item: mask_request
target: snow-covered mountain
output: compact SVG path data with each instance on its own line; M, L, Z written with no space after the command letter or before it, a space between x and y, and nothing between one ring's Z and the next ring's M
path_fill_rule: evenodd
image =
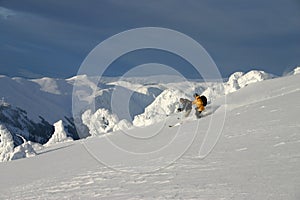
M139 118L149 120L144 124L149 126L134 127L120 126L120 130L101 136L97 135L102 131L113 130L109 120L113 120L116 125L120 119L106 107L98 109L94 112L88 110L84 112L84 122L94 136L80 141L70 141L41 148L32 145L36 156L11 162L0 163L0 199L161 199L270 199L275 200L280 199L295 200L299 199L300 180L299 175L300 158L299 153L300 136L299 132L300 92L300 74L271 79L262 72L255 71L247 74L237 73L222 85L226 96L226 104L222 104L223 99L217 91L222 91L221 83L191 83L192 87L187 87L185 82L162 83L152 86L140 84L146 88L157 88L162 91L152 96L153 101L144 105L145 112L137 114L134 119ZM210 94L210 106L215 108L209 115L198 120L191 117L183 121L180 126L168 127L168 123L175 123L177 118L171 118L175 107L169 106L169 101L184 96L190 99L193 92ZM0 126L1 148L8 152L14 151L12 137L6 126ZM224 126L217 144L210 143L206 133L211 129L213 134L216 127L211 126L213 120ZM205 158L199 157L204 141L209 142L205 144L214 147L210 154ZM66 138L66 131L59 121L54 138ZM105 90L106 94L113 92L109 81L102 84L103 89L99 89L99 101L101 94L101 90ZM136 92L147 96L150 92L139 87L131 87ZM130 85L139 83L135 81L117 84L131 89ZM159 115L152 115L154 107L159 111ZM11 160L6 156L12 154L0 154L7 160ZM163 116L171 113L171 117ZM224 109L227 113L224 119Z
M192 99L192 95L196 92L207 97L210 103L219 97L236 91L250 84L272 78L274 78L274 76L265 72L253 70L245 74L241 72L234 73L225 83L221 82L201 82L193 80L183 80L177 77L163 77L124 78L120 79L116 78L102 78L98 83L96 77L89 77L85 75L81 75L66 79L43 78L39 79L10 78L5 76L0 76L0 100L0 123L6 130L10 132L15 147L21 145L23 142L22 136L26 141L43 144L48 142L58 128L54 123L60 121L62 135L58 134L58 137L78 139L84 135L78 135L75 124L81 124L85 132L84 137L91 135L98 135L122 129L130 129L134 126L142 126L154 124L163 120L168 116L174 113L179 104L178 101L181 97ZM85 100L88 102L95 102L95 108L91 110L89 106L83 109L79 116L79 120L75 122L72 115L72 97L74 84L79 85L85 93ZM127 94L131 94L129 102L124 102L121 96L117 102L122 107L128 108L129 116L119 112L115 113L112 107L113 101L113 96L117 91L121 91ZM60 141L59 138L53 140Z

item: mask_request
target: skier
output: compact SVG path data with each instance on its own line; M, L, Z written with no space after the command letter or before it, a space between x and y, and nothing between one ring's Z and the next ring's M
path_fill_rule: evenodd
M180 98L180 100L179 100L181 104L181 106L176 110L179 112L185 111L184 117L188 117L192 109L192 101L188 100L189 99Z
M196 106L195 111L196 109L196 113L195 114L198 119L201 118L201 115L200 115L203 110L205 109L204 104L200 96L196 93L193 95L195 99L192 103L193 104L197 105Z

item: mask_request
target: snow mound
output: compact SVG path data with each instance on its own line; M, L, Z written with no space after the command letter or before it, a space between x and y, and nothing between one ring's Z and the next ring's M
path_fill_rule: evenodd
M225 94L228 94L236 91L240 89L241 88L245 87L250 84L257 82L263 81L269 79L274 78L275 76L271 74L265 72L263 71L253 70L245 74L242 72L236 72L230 76L228 81L224 84Z
M133 125L136 126L145 126L153 124L158 122L166 118L166 116L170 115L170 114L174 113L179 106L179 99L182 98L188 98L186 94L183 92L179 90L171 89L166 89L147 107L145 108L145 112L142 114L135 116L133 121Z
M296 67L293 71L293 75L300 74L300 66Z
M238 90L239 88L240 90L240 86L238 80L245 74L242 72L236 72L232 74L229 78L228 82L224 84L225 92L226 94L234 92Z
M215 100L217 98L225 94L224 91L224 87L223 83L214 83L216 84L211 84L207 89L202 92L201 95L204 95L207 99L207 103L209 104Z
M245 87L250 84L262 81L276 77L273 75L267 73L263 71L253 70L245 74L245 73L241 72L236 72L232 74L229 78L227 82L223 83L213 83L208 86L201 94L202 95L206 96L208 100L208 102L210 102L216 99L221 96L231 93L235 92L240 89Z
M119 130L123 129L122 130L130 128L132 126L130 122L124 119L120 121L118 117L114 114L112 114L109 110L101 108L94 113L90 110L85 111L82 115L82 120L83 124L87 126L89 130L89 134L93 136L99 135L113 131Z
M49 140L45 145L46 146L47 146L57 143L70 141L74 140L70 137L68 137L66 132L64 128L63 122L64 121L60 120L54 124L55 130L53 134Z
M249 84L253 83L258 82L269 79L274 78L274 75L266 73L267 72L261 71L253 70L249 72L242 76L238 79L238 85L242 88L248 85Z

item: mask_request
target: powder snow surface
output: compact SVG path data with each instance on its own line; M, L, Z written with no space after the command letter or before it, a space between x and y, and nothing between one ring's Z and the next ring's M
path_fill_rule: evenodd
M37 150L37 156L10 162L0 163L0 199L207 199L238 199L289 199L296 200L300 199L300 150L300 121L299 117L300 107L300 75L295 75L261 81L265 77L263 73L255 72L255 81L252 77L245 81L243 74L239 73L230 78L227 84L233 86L226 91L226 104L221 104L220 97L214 95L220 86L214 85L210 89L202 85L194 85L194 89L185 93L189 97L191 91L207 92L215 98L206 117L196 120L192 116L177 126L170 127L167 125L177 123L177 118L172 115L160 121L155 120L147 126L126 128L103 135L97 135L81 140L56 144ZM226 117L220 138L215 147L209 155L203 159L199 158L199 150L207 131L215 128L210 126L212 120L222 123L222 112L226 108ZM172 113L175 107L165 107L167 100L178 91L186 91L180 87L185 83L176 83L177 87L172 88L172 84L167 85L169 90L165 90L166 85L158 87L163 91L155 99L153 103L158 106L157 113ZM85 113L86 124L92 127L91 119L99 119L104 113L107 117L110 113L103 110L95 113ZM126 158L117 153L118 147L136 153ZM1 127L1 140L10 141L9 136L5 128ZM140 116L146 118L152 115L151 103ZM183 147L194 133L197 133L189 149ZM51 87L48 92L57 96L59 85ZM8 141L4 146L7 151L11 151L11 145ZM177 159L169 159L180 151L183 151ZM167 149L169 142L175 141L175 145ZM43 91L47 90L45 86L49 81L43 81ZM112 149L109 142L119 146ZM144 121L135 119L140 124ZM233 88L239 88L235 93ZM144 96L148 92L143 90Z

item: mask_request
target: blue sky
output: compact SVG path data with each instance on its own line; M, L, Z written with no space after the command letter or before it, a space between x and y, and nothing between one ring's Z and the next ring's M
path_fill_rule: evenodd
M181 1L177 0L148 1L142 0L130 0L126 1L116 0L63 0L59 1L47 0L0 0L0 74L33 78L45 76L56 77L70 77L76 75L78 69L83 60L92 49L102 41L115 34L133 28L153 26L173 29L181 32L191 37L200 43L212 57L218 66L223 77L227 76L236 71L247 71L253 69L258 69L280 75L300 64L300 0L253 0L249 1L235 0L208 0L204 1L196 0ZM117 76L121 75L134 66L145 63L156 62L172 66L188 77L193 78L193 72L186 62L173 55L168 54L164 52L147 50L149 51L134 52L123 56L112 65L106 73L110 76Z

